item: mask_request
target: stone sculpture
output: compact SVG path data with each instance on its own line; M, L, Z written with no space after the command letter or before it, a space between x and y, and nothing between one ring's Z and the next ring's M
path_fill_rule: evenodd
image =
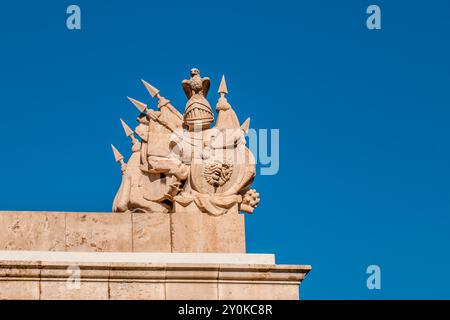
M217 120L213 127L214 114L207 98L211 80L206 77L202 78L198 69L193 68L190 73L190 80L182 80L182 87L188 99L184 114L179 113L169 100L161 96L158 89L143 80L144 85L152 97L158 100L157 111L147 108L147 105L134 99L128 98L139 110L138 124L134 131L121 119L122 125L132 144L132 153L127 163L117 149L113 146L114 157L121 165L122 181L113 203L113 212L202 212L216 216L224 215L231 210L252 213L259 203L259 194L250 187L255 176L255 161L253 155L246 146L245 135L249 127L249 118L241 125L234 111L226 98L228 90L223 76L218 90L219 98L216 106Z

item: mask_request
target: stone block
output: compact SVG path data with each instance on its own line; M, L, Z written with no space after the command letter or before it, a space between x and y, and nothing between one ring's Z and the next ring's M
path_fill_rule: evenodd
M132 213L132 238L133 245L132 252L171 252L171 243L170 220L170 214L166 213Z
M109 281L109 299L114 300L165 300L165 282L129 281L124 281Z
M13 300L23 299L32 300L40 298L40 289L39 285L40 269L41 264L36 261L1 261L0 266L0 300L9 299L15 299Z
M132 223L130 214L118 213L72 213L66 213L66 251L124 252L132 252Z
M299 300L299 288L298 284L282 284L260 283L256 281L253 283L238 283L232 282L230 283L219 281L218 288L218 299L221 300Z
M171 300L206 300L217 299L218 296L217 283L219 268L218 264L175 264L166 266L166 299Z
M169 300L217 300L218 295L217 282L201 282L203 283L195 282L166 282L166 299Z
M0 300L6 300L4 299L13 300L36 300L40 299L40 288L39 279L24 280L18 279L2 278L0 281Z
M41 282L41 300L106 300L109 298L108 289L108 280L96 281L87 281L85 280L80 282L79 289L74 286L69 286L67 280L55 280L43 279Z
M52 300L56 299L63 300L104 300L109 298L108 287L108 281L110 272L108 263L103 263L81 262L77 263L73 262L68 263L64 262L43 262L40 278L41 285L41 294L40 299L47 300Z
M238 300L242 299L257 300L299 300L299 287L302 280L311 269L311 267L306 265L272 265L254 264L244 265L222 264L220 266L218 281L218 299L223 300Z
M64 251L64 240L65 218L64 213L54 212L49 213L43 212L24 212L0 211L0 250L25 250L48 251Z
M189 252L198 253L202 252L235 253L245 253L245 228L244 215L239 213L236 208L221 216L214 216L207 213L195 211L187 212L178 212L171 214L172 248L172 252Z
M124 300L132 299L135 300L165 300L165 264L143 263L111 263L110 268L109 289L110 299L115 300L119 299Z

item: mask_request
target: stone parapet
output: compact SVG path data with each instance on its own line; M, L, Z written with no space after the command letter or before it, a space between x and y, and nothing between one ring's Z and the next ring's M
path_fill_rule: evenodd
M170 252L245 253L245 227L244 216L236 210L221 216L215 216L200 212L154 213L122 213L44 212L16 211L0 211L0 250L57 251L110 252Z

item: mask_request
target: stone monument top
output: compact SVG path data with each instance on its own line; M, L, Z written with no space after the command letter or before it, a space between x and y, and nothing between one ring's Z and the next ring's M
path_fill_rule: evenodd
M131 155L126 161L123 155L112 145L114 158L120 165L122 179L113 203L113 212L30 212L0 211L0 299L264 299L299 299L299 284L311 269L309 265L276 265L274 255L248 254L246 250L244 213L253 213L259 202L259 194L251 187L256 171L254 157L246 145L245 135L249 129L250 119L241 123L227 99L228 89L223 76L218 89L219 95L214 112L207 99L211 79L201 76L198 69L192 68L189 79L181 81L187 100L183 115L149 83L142 81L152 98L157 98L157 108L150 108L145 103L129 98L139 111L134 130L120 118L124 131L131 143Z
M115 160L121 164L122 181L113 203L113 212L200 212L215 216L223 215L231 211L252 213L259 203L259 195L255 190L250 188L256 173L254 157L246 145L245 136L249 126L249 118L241 125L233 109L225 97L229 92L223 75L218 91L219 97L216 105L217 119L214 125L214 114L207 97L210 86L210 78L200 76L200 70L194 67L190 72L190 80L182 80L182 86L187 98L184 114L180 113L168 100L160 95L160 91L143 80L144 85L152 97L158 100L157 110L149 109L145 103L129 98L139 111L138 123L134 131L121 119L126 136L131 139L131 156L125 164L124 158L113 145Z

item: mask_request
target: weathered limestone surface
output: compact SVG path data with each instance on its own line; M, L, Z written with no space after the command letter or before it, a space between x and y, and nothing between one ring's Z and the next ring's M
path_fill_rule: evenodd
M161 300L165 299L166 292L165 281L165 264L139 263L128 263L125 265L122 263L110 263L110 276L108 281L109 289L109 299L113 299L154 300Z
M221 216L213 216L202 212L152 213L100 213L66 212L28 212L0 211L0 250L60 251L107 252L206 252L229 253L245 253L245 235L244 214L237 213L237 209Z
M35 300L40 299L40 283L34 279L24 280L19 279L21 278L9 278L5 281L0 281L0 300Z
M134 213L130 216L132 217L132 235L133 251L138 252L172 252L171 239L171 215L167 213Z
M28 212L0 211L0 250L29 250L52 251L65 251L65 215L45 212Z
M132 251L132 236L131 215L123 215L99 213L78 213L73 212L64 214L66 223L65 230L65 251L106 251L110 252L119 251Z
M40 295L40 288L39 281L36 281L36 278L40 278L40 270L39 265L32 261L21 261L19 264L2 261L0 263L0 299L12 299L16 300L20 299L29 300L39 299Z
M299 299L299 285L311 268L307 266L239 264L214 264L196 263L184 264L170 263L166 264L132 263L81 262L76 265L79 269L80 281L77 285L73 280L73 262L31 261L10 261L2 260L0 264L0 299L7 299L162 299Z
M245 242L245 226L244 215L239 213L236 206L235 210L231 210L226 214L222 216L214 216L204 213L196 211L186 212L178 212L172 215L171 229L172 235L172 252L229 252L246 253ZM216 222L220 219L220 223Z

